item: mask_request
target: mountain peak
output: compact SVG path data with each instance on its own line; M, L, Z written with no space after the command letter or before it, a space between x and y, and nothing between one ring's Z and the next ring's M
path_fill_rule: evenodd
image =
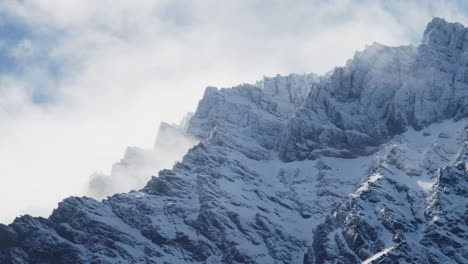
M452 23L448 22L443 18L435 17L428 24L424 32L422 44L447 46L452 45L462 49L465 39L466 30L463 24L457 23Z

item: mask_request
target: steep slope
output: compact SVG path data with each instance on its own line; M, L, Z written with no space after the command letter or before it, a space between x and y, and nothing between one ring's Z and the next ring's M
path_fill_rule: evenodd
M289 121L288 130L280 147L280 156L285 160L305 159L323 155L350 157L354 155L366 155L376 146L411 127L419 129L429 124L452 118L459 119L468 114L468 43L466 39L467 30L460 24L451 24L441 19L437 18L429 23L423 37L423 42L416 50L411 47L401 47L393 48L375 44L355 56L345 67L334 70L330 77L319 83L308 96L302 109Z
M361 193L359 189L334 210L324 223L317 227L312 246L306 258L306 263L325 263L339 260L344 263L356 263L382 251L391 248L385 255L393 257L380 257L382 264L397 258L400 263L435 263L451 261L455 263L468 263L468 244L464 234L464 229L460 228L459 238L450 238L450 228L454 228L456 219L466 224L466 203L456 201L461 198L466 200L466 178L462 172L459 180L454 180L455 188L463 190L456 195L447 196L447 188L440 188L440 179L453 177L457 175L450 166L455 166L454 161L448 154L460 153L459 159L463 164L463 156L466 151L466 136L461 128L455 128L448 124L443 125L448 130L440 132L438 141L431 143L428 151L430 155L423 160L417 161L417 146L405 147L406 143L398 142L383 160L382 165L376 167L369 177L366 192ZM423 42L419 47L409 75L388 103L387 114L380 121L389 134L413 127L419 130L430 123L452 118L458 120L467 116L468 94L467 81L464 76L467 72L466 56L467 44L465 38L467 31L461 24L450 24L440 19L434 19L426 29ZM450 216L451 227L440 228L445 232L449 232L449 236L435 231L434 217L430 218L434 211L445 211L444 216ZM420 181L420 176L436 178L437 185L428 197L413 187ZM449 147L444 145L443 138L457 138L457 134L451 135L452 131L461 131L458 143ZM453 211L440 209L439 197L443 197L447 205L454 203ZM368 129L350 124L349 128L363 132L372 139L373 135ZM372 145L373 141L365 140L359 143L363 145ZM423 167L411 167L414 160ZM417 208L425 208L422 215L418 213ZM413 138L409 143L418 142L418 138ZM370 124L376 126L370 120L361 125ZM411 152L401 158L401 153L408 153L408 148ZM459 124L466 124L465 118ZM449 166L439 172L437 169ZM457 164L458 169L465 166ZM368 108L375 114L374 108ZM424 233L419 230L425 228Z
M48 219L24 217L18 219L8 227L4 227L2 232L8 235L2 257L8 261L38 262L42 261L114 263L141 262L222 262L301 262L310 237L310 232L303 232L301 226L309 226L320 217L312 216L315 210L323 214L327 211L313 204L313 197L301 196L302 191L312 179L313 164L285 164L276 159L274 138L280 134L286 124L286 118L295 111L317 78L313 75L292 75L267 79L256 85L244 85L230 89L208 88L186 130L202 139L201 143L189 151L181 163L177 164L172 171L165 170L151 180L142 191L115 195L100 203L89 198L71 198L64 200ZM283 241L284 246L277 246L277 241Z
M461 159L466 158L468 135L467 118L459 122L447 121L429 126L422 131L408 131L383 146L381 151L377 152L375 163L362 184L346 197L339 206L333 209L324 222L315 228L313 243L306 257L305 263L333 263L337 261L344 263L357 263L383 251L387 252L376 259L376 263L391 263L396 260L400 263L466 263L468 245L463 233L467 231L465 222L467 190L465 164ZM453 185L448 188L444 186L449 182Z
M393 48L374 43L364 51L356 53L353 59L349 61L345 67L335 69L329 76L315 86L313 90L307 97L303 106L288 122L288 130L284 135L279 148L280 157L286 161L306 159L314 159L323 155L350 158L360 155L367 155L373 152L378 145L389 140L394 134L403 130L404 124L399 127L392 126L390 109L391 105L395 102L395 97L403 85L410 77L408 73L416 55L415 49L411 47L401 47Z
M71 197L61 202L48 219L21 216L8 226L0 225L0 263L361 263L464 263L468 261L466 227L468 113L467 28L436 18L429 24L420 47L391 47L375 44L358 53L342 68L337 68L325 76L303 75L276 76L251 85L246 84L229 89L207 88L197 110L183 128L184 132L200 140L171 170L163 170L140 190L114 195L100 202L90 198ZM138 164L129 168L130 172L143 167Z

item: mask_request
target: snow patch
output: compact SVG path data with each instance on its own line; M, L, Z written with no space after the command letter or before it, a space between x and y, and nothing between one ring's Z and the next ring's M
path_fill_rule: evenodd
M370 264L373 262L371 261L377 260L381 257L383 256L395 248L397 246L391 246L393 247L389 247L381 251L367 259L362 262L361 264Z

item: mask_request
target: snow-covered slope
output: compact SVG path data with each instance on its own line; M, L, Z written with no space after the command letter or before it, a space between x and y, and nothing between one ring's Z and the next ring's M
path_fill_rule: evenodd
M448 121L431 125L420 131L409 130L382 146L380 151L374 154L375 158L372 168L364 178L363 182L340 203L314 231L313 241L307 255L305 263L333 263L338 260L342 263L357 263L383 251L386 253L378 257L375 263L391 263L396 260L400 263L467 263L468 244L464 235L466 231L466 220L467 176L464 160L468 146L468 130L467 119L463 119L458 122ZM441 180L452 177L457 179L451 180L453 191L441 185Z
M64 199L48 219L22 216L8 226L0 225L0 263L362 263L468 263L467 221L468 171L468 47L467 28L437 18L428 24L420 47L391 47L375 44L358 53L342 68L337 68L325 76L295 74L264 79L254 85L245 84L228 89L207 88L195 113L181 130L200 141L170 170L163 170L149 181L143 189L114 195L100 202L86 197ZM137 159L125 168L127 176L147 165L138 165Z

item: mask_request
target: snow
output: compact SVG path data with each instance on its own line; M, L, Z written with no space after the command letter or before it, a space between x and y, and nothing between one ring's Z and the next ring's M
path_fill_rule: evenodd
M434 183L435 182L429 182L417 180L416 182L425 192L429 192L431 190Z
M369 188L370 184L374 183L381 178L382 178L382 174L378 173L374 173L369 177L367 181L366 181L354 192L350 194L353 197L357 197L362 193L368 190L369 190Z
M392 246L385 249L380 252L379 252L367 259L362 262L361 264L371 264L374 260L378 260L381 257L385 255L396 247L397 246Z

